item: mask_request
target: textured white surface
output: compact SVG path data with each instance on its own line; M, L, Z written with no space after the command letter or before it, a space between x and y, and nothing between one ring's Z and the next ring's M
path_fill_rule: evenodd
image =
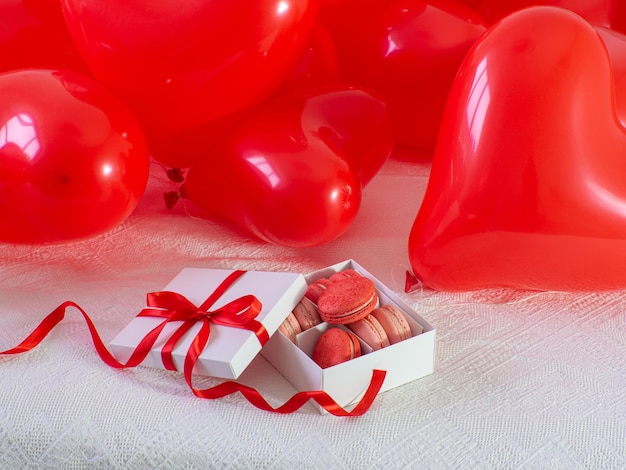
M590 293L539 293L492 289L451 295L426 290L403 294L408 234L427 182L429 165L391 161L367 188L358 218L343 238L323 247L297 250L267 245L251 240L224 226L194 217L192 208L181 204L171 213L163 206L161 194L173 188L156 164L148 190L138 210L126 223L106 235L70 244L26 246L0 244L0 350L12 347L26 337L44 316L66 299L78 302L93 318L106 343L144 306L146 292L162 289L183 267L234 268L307 273L348 258L356 260L395 291L438 329L435 374L380 395L366 416L348 419L322 415L309 406L288 417L256 410L238 394L214 402L197 399L189 391L181 374L142 367L124 371L112 370L97 357L81 315L73 309L37 350L17 356L0 358L0 468L173 468L291 469L368 468L554 468L626 469L626 292ZM275 405L282 403L294 390L264 359L257 358L240 380L257 388ZM218 383L218 379L200 378L197 387Z

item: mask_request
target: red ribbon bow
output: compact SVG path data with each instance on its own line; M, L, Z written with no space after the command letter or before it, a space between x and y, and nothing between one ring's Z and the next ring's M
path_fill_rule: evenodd
M197 307L183 296L172 292L160 292L148 294L148 307L140 312L139 316L153 316L162 317L166 319L146 335L137 346L126 363L119 362L107 348L103 342L93 322L86 312L77 304L71 301L64 302L43 319L34 331L16 347L0 352L4 355L18 354L32 350L40 344L55 326L62 321L68 308L74 307L81 313L89 329L93 343L100 358L108 365L114 368L128 368L138 366L149 353L165 325L173 321L184 321L163 347L162 356L164 366L171 370L175 370L171 355L174 346L196 321L204 323L194 339L185 359L184 372L185 380L196 397L208 399L222 398L238 391L254 406L265 411L281 413L291 413L297 410L310 400L314 400L333 416L360 416L369 409L383 384L387 372L380 370L374 370L368 387L358 404L350 412L337 404L325 391L305 391L297 393L281 406L275 408L267 402L257 390L233 381L227 381L204 390L194 388L192 382L192 370L200 354L208 342L210 334L210 323L221 324L254 331L262 345L270 338L262 324L255 319L261 308L261 303L253 296L243 296L214 311L208 310L244 271L233 271L201 306Z
M166 342L162 349L161 355L164 367L169 370L176 370L172 357L173 349L181 338L198 322L202 323L201 328L194 338L185 358L184 372L191 377L192 370L200 355L207 345L209 340L211 323L253 331L263 346L269 339L269 334L263 325L256 318L263 308L261 303L254 295L247 295L240 297L213 311L209 310L223 294L246 271L238 270L232 272L218 287L200 307L196 307L193 303L178 293L165 291L147 294L147 308L141 311L138 316L160 317L167 319L156 328L159 333L167 323L178 321L183 322ZM156 341L157 332L154 330L149 333L151 345Z

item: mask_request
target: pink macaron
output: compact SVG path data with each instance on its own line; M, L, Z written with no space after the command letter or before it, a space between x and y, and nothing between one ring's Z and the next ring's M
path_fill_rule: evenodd
M308 286L305 296L314 303L317 304L319 298L331 283L330 279L324 278L320 278L315 281Z
M361 347L358 338L353 334L340 328L335 327L327 330L320 336L314 348L312 359L322 368L327 368L342 363L360 356L361 354Z
M349 277L329 284L326 289L319 298L317 304L319 313L322 319L327 322L333 324L347 324L360 320L366 316L378 306L378 298L374 283L369 279L363 276L356 277Z
M278 330L279 331L293 342L295 343L297 335L302 332L301 327L294 314L291 311L289 314L279 327Z
M306 297L303 297L299 303L294 308L292 312L301 327L302 331L305 331L323 322L313 302Z
M407 339L412 336L411 328L404 314L395 305L387 304L375 309L370 315L377 319L387 334L390 344L394 344Z
M367 344L375 351L381 349L390 345L390 341L385 330L377 319L371 315L369 315L353 323L346 325L353 332L362 340Z

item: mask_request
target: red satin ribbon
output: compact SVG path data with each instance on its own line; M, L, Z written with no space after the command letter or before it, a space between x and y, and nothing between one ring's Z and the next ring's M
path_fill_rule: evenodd
M148 316L165 318L165 323L176 321L183 322L170 337L162 348L161 356L164 367L169 370L177 370L173 362L172 355L173 350L177 343L194 324L201 322L201 328L194 338L185 359L185 373L191 375L192 370L200 354L205 348L208 343L210 335L210 324L213 323L253 331L263 346L269 339L269 334L263 325L256 318L263 308L261 303L254 295L247 295L240 297L213 311L209 310L215 303L245 271L237 270L229 274L201 306L197 307L182 295L174 292L160 292L147 294L147 308L141 311L137 316Z
M267 340L260 329L250 320L256 308L250 299L237 300L211 313L206 311L222 295L214 292L201 307L197 308L187 300L184 308L168 308L174 306L181 306L178 298L172 306L168 302L177 297L171 293L159 293L149 296L148 308L141 312L142 316L156 313L169 319L161 323L147 334L140 342L126 363L119 362L104 344L93 322L86 312L77 304L71 301L64 302L49 314L28 337L15 347L4 351L0 351L1 355L12 355L30 351L39 345L56 325L62 321L68 308L74 307L81 313L89 329L95 349L102 360L111 367L120 369L134 367L140 364L148 354L166 324L170 321L183 320L183 326L188 322L193 323L199 317L203 324L197 338L193 341L185 360L184 372L185 380L196 397L215 400L239 391L253 406L266 411L281 413L291 413L299 409L309 400L313 400L332 415L339 416L360 416L369 409L383 384L387 372L374 369L370 383L363 397L350 412L337 404L325 391L312 391L298 392L279 407L273 407L254 389L233 381L227 381L207 389L196 389L192 383L192 370L199 355L209 339L210 327L203 328L209 321L234 326L231 321L242 327L254 330L262 344ZM154 311L157 303L160 310ZM157 298L156 304L149 304ZM216 292L222 290L223 284ZM172 367L170 354L169 360ZM169 318L165 312L169 312Z

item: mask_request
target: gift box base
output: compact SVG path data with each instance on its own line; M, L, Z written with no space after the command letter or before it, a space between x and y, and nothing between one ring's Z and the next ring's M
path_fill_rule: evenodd
M311 358L313 348L317 339L330 325L324 323L299 335L295 344L285 336L277 332L263 348L261 353L298 391L321 390L327 392L341 407L348 407L357 402L362 397L370 383L373 371L377 369L386 371L386 377L380 392L388 390L433 373L436 331L434 327L398 298L394 293L354 260L348 260L304 276L309 284L318 279L346 269L352 269L369 278L374 282L381 304L394 304L403 311L411 326L413 337L376 351L368 351L358 358L324 369L320 368ZM321 412L326 411L314 402L315 407Z

